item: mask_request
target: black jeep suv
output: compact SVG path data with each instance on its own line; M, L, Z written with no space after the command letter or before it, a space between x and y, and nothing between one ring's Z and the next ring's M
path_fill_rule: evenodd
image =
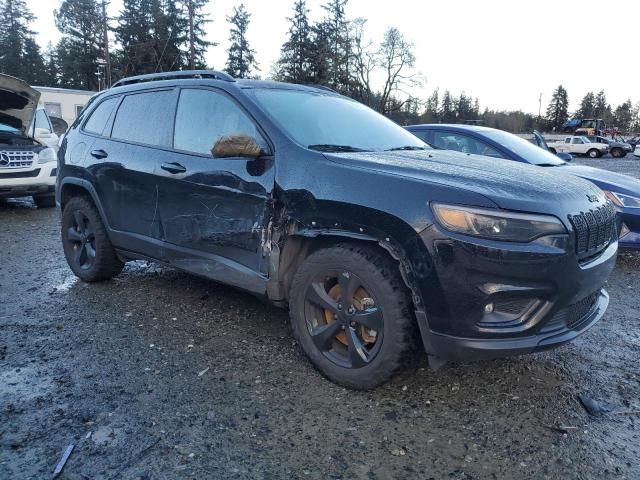
M126 78L93 99L65 137L59 154L57 200L62 209L62 242L72 272L89 283L118 275L127 259L149 259L249 291L290 309L293 334L314 365L331 380L352 388L372 388L387 380L411 358L421 343L435 366L446 360L468 360L532 352L568 342L600 320L609 302L603 286L614 265L617 247L614 210L600 190L584 180L522 164L488 160L484 157L433 149L397 125L359 103L324 88L251 80L236 80L218 71L195 71Z

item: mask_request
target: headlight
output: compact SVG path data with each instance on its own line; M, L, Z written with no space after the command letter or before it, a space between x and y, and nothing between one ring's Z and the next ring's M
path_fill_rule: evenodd
M633 208L640 208L640 198L638 197L610 191L605 191L605 195L616 205L620 207Z
M432 208L439 222L445 229L462 234L501 241L527 243L541 237L553 235L566 234L566 229L559 219L553 216L519 213L441 204L432 204Z
M38 155L38 163L42 164L54 161L57 161L57 155L54 149L49 147L47 147L40 151Z

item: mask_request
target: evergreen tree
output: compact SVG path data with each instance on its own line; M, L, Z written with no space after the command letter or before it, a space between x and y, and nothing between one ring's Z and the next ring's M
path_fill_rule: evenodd
M245 8L243 3L239 7L235 7L232 15L227 17L227 21L232 25L229 38L231 44L228 50L228 57L225 70L232 76L240 78L246 78L250 76L254 70L259 70L255 57L255 51L251 49L246 36L250 20L250 14Z
M59 70L58 59L56 50L51 42L49 42L43 56L44 60L44 65L43 86L57 87L59 83Z
M312 26L312 45L309 54L311 83L321 85L327 85L330 83L331 71L330 57L331 47L329 32L326 26L326 22L319 22Z
M42 86L46 80L46 76L44 60L39 47L33 37L28 37L25 42L24 53L22 60L22 64L24 73L21 78L30 85L38 85Z
M58 46L57 51L61 72L60 79L63 87L96 90L100 87L98 74L100 59L104 57L103 32L103 21L101 9L96 0L63 0L59 9L54 12L56 26L62 34L62 38Z
M170 0L123 0L123 9L118 18L118 25L115 30L116 39L123 49L115 54L120 76L125 76L166 71L178 70L188 65L188 52L184 49L189 35L189 22L182 5ZM199 31L202 27L197 0L192 0L194 7L194 32ZM201 66L201 39L198 35L195 39L195 64Z
M556 130L559 129L568 117L568 96L567 92L562 85L559 85L552 95L552 98L548 106L546 114L546 118L549 123L550 127Z
M613 113L610 105L607 101L606 96L604 90L600 90L595 97L594 110L594 118L600 118L604 120L608 124L613 121Z
M455 123L456 118L456 114L455 110L454 101L449 91L450 90L445 90L442 98L440 110L439 115L441 122L446 123Z
M188 50L189 68L194 69L201 69L206 68L206 64L205 55L209 47L217 46L217 43L210 42L206 40L206 25L212 22L203 11L204 7L209 3L209 0L186 0L185 4L187 11L187 24L188 30L187 35L187 39L189 46Z
M311 51L313 47L311 37L311 29L308 19L308 11L305 0L296 0L294 7L294 16L287 19L291 23L288 34L288 38L282 46L280 57L277 64L277 71L276 76L278 80L293 83L299 83L304 84L312 82L312 55Z
M574 115L578 118L593 118L595 109L595 96L593 92L588 92L583 98L579 108Z
M327 12L327 16L320 26L327 39L329 46L327 62L329 70L328 75L329 85L335 89L347 94L351 92L352 81L350 61L352 52L349 23L346 17L345 8L348 0L329 0L322 8Z
M26 5L25 0L0 0L0 46L0 72L20 78L31 84L42 83L43 69L43 60L34 38L34 33L28 26L35 18Z
M632 101L629 99L623 103L616 108L614 114L614 121L615 127L617 127L619 131L624 132L629 130L633 122L633 118L634 114Z
M440 107L439 90L436 88L426 101L426 106L424 114L422 115L421 122L424 123L438 123L440 119Z

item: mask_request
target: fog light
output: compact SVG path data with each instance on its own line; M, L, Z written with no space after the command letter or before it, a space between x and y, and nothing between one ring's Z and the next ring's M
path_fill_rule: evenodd
M488 303L490 304L486 304L484 308L485 313L491 313L494 311L494 307L493 303Z

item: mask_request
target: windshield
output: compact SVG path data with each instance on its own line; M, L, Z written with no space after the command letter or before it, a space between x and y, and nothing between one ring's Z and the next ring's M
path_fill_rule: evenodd
M298 143L308 148L324 151L379 151L397 149L430 149L428 145L390 120L358 102L342 97L315 92L280 89L256 89L251 92L257 102L290 137Z
M4 132L17 133L19 132L19 130L11 126L4 124L0 122L0 132Z
M530 164L539 165L561 165L566 163L553 154L524 139L510 133L499 130L487 130L482 132L485 136L501 145L521 157Z

